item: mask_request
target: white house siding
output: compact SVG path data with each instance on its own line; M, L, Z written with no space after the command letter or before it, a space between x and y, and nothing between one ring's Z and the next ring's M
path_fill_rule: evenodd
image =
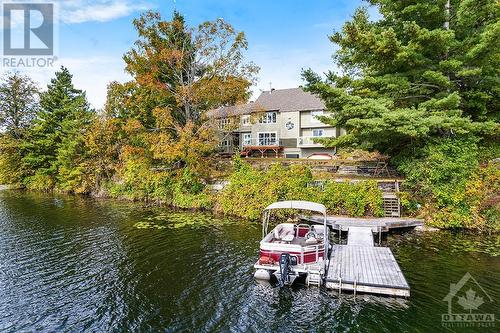
M330 126L330 125L323 124L323 123L319 121L315 121L315 117L311 116L312 111L303 111L301 112L300 113L300 119L301 127L304 128L308 128ZM324 111L324 115L328 115L328 113ZM317 111L322 111L320 110L314 110Z
M300 112L297 111L293 112L280 112L280 138L287 139L295 139L299 136L300 132ZM287 123L293 124L293 129L287 129Z

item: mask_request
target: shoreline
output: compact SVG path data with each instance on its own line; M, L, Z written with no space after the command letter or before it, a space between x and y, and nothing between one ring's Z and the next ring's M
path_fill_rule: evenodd
M157 200L137 200L129 198L125 196L96 195L90 194L79 194L57 191L45 192L7 185L0 185L0 190L10 190L29 193L56 195L70 196L101 201L114 201L126 203L137 203L142 205L147 208L151 207L158 208L164 207L175 211L184 212L196 212L209 213L219 217L229 217L239 219L243 221L254 222L260 219L252 219L236 215L222 213L213 207L211 208L189 207L181 207L173 205L165 201ZM479 235L482 234L488 234L492 235L500 233L492 230L485 230L465 228L440 228L430 225L422 218L424 224L421 226L417 226L413 229L417 232L428 233L443 231L460 232L468 232ZM354 219L381 219L376 217L370 216L355 217L342 215L328 215L328 217Z

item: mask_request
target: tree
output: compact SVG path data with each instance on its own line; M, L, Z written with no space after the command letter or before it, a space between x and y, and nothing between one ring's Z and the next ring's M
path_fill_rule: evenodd
M83 153L82 149L83 137L93 113L86 100L85 93L75 88L72 82L72 76L66 68L61 67L60 71L56 72L54 77L48 85L47 90L41 94L40 103L40 108L33 126L28 130L27 141L23 143L22 148L25 153L23 160L24 165L32 172L26 181L28 185L40 189L50 189L56 185L56 177L60 176L63 182L75 177L74 170Z
M244 34L235 30L232 26L221 19L211 22L204 22L196 28L188 27L182 15L175 11L171 21L163 21L159 13L148 12L133 22L139 36L134 48L125 54L126 70L134 79L124 84L112 83L108 89L108 100L106 106L106 115L121 119L123 126L134 130L130 131L126 141L128 146L142 149L126 149L134 152L134 157L143 150L145 160L154 165L175 170L186 167L191 168L195 175L207 174L210 165L209 158L216 145L215 135L206 121L204 112L220 106L246 101L250 95L250 88L258 68L251 63L245 63L243 52L247 47L247 42ZM140 122L129 122L133 119Z
M243 53L248 46L244 33L236 31L232 26L221 19L200 24L197 29L187 27L183 16L175 11L171 21L163 21L159 13L148 12L133 22L140 37L136 42L136 48L125 54L126 69L134 78L139 87L163 97L158 102L157 107L169 108L174 120L183 125L191 121L196 122L201 121L203 112L221 105L232 104L247 100L249 96L249 89L259 68L251 63L245 63Z
M118 169L121 140L121 128L119 120L115 118L103 117L95 117L84 138L86 155L86 160L81 164L86 171L84 180L87 186L87 190L97 192L102 190L103 184L113 176Z
M39 93L37 85L27 76L15 72L4 75L0 84L0 127L9 135L13 138L17 139L21 138L24 132L31 124L36 114L38 105L38 95Z
M412 0L408 1L370 0L370 4L376 6L383 17L377 22L370 21L367 10L363 8L357 10L350 22L346 22L341 31L334 33L329 39L339 47L334 57L342 73L329 72L325 80L310 70L305 70L303 75L308 83L307 89L319 95L325 102L328 110L333 113L323 121L347 129L347 135L327 141L328 145L351 146L396 153L410 147L421 146L433 138L452 137L458 135L498 135L500 81L498 77L500 65L500 55L498 47L500 32L499 8L495 0L472 1L468 0L452 1L450 10L445 9L446 0L432 1Z

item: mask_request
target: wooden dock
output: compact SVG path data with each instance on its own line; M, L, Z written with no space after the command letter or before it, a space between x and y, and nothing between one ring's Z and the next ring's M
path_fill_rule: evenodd
M334 245L329 259L329 267L326 275L325 284L327 288L337 290L341 293L343 291L349 291L384 295L410 297L410 288L390 249L386 247L375 247L372 233L372 229L369 225L368 227L349 227L347 245Z
M365 247L368 246L373 247L374 245L373 234L371 228L361 227L351 227L349 228L348 239L348 244L346 245L355 246L361 246Z
M416 227L425 225L422 219L400 217L400 218L387 217L379 218L357 218L338 216L327 216L327 223L332 229L337 230L348 231L350 227L370 227L373 232L387 232L391 229L406 228ZM310 222L322 224L323 222L322 217L317 215L310 216L300 216L301 219Z

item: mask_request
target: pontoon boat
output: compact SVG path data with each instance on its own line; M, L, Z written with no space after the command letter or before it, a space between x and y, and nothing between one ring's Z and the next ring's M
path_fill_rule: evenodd
M321 285L328 265L329 243L329 230L326 223L326 209L324 205L306 201L281 201L272 204L265 208L263 215L263 238L260 243L260 249L259 258L254 267L256 269L255 278L269 280L274 274L281 286L286 285L291 285L297 277L304 276L307 284ZM298 221L291 223L279 223L272 231L268 233L269 222L275 210L290 209L319 213L323 215L323 225L315 224L305 224Z

